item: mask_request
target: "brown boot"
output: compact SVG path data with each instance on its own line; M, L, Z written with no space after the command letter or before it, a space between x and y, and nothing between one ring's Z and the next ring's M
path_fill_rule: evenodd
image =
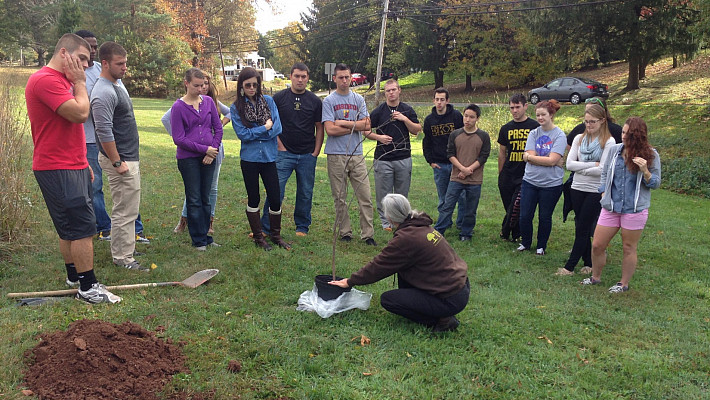
M259 211L252 212L246 211L247 218L251 229L253 234L253 240L256 246L262 248L266 251L269 251L273 248L266 242L262 233L262 229L260 219Z
M283 248L283 249L290 250L291 246L283 240L280 234L281 226L281 212L274 214L269 210L270 234L270 238L273 243Z
M208 235L210 235L214 234L213 223L214 219L213 215L210 219L210 223L208 231Z
M187 218L181 216L180 219L179 223L176 226L173 231L175 233L183 233L185 230L187 226Z

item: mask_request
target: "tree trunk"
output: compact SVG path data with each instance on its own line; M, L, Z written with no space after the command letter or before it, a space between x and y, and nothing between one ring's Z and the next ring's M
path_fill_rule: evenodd
M672 68L674 69L678 67L678 59L677 55L673 55L673 63Z
M472 81L472 77L470 74L466 74L466 85L464 91L464 92L468 93L473 92Z
M640 61L639 62L639 80L641 80L645 79L646 75L646 68L649 63L649 61L647 57L641 57Z
M37 66L41 67L45 66L45 53L46 53L44 49L38 48L40 49L35 49L35 50L37 54Z
M629 73L627 81L626 90L636 90L640 88L639 83L639 74L640 56L636 54L632 54L629 59Z
M435 88L439 88L444 86L444 72L440 70L439 71L435 71Z

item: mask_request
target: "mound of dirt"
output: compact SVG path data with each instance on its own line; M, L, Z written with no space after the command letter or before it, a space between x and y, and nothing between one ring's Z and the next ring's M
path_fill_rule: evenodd
M157 399L156 393L161 391L174 374L189 371L184 365L185 358L179 347L173 344L171 339L163 340L139 325L129 322L118 325L98 320L81 320L70 324L68 330L40 335L40 344L25 353L29 366L25 376L26 385L41 399L56 400L100 399L147 400Z

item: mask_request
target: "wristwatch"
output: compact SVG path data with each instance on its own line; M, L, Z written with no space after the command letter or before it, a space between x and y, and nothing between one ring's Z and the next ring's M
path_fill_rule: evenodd
M122 160L118 160L118 161L112 163L113 167L117 168L121 166L123 162Z

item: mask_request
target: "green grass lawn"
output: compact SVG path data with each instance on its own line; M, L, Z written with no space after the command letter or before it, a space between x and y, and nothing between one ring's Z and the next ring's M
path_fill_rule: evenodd
M459 243L454 229L446 235L456 250L468 262L472 288L469 306L458 316L463 325L454 333L434 335L426 329L382 310L378 296L393 286L392 278L359 289L374 293L369 311L353 310L327 319L295 310L299 294L312 288L314 276L331 270L333 206L323 155L318 162L311 233L305 238L296 238L292 219L295 179L290 180L285 200L283 236L293 243L293 250L264 252L250 243L245 215L246 196L238 164L239 143L230 126L225 127L226 158L221 172L215 239L224 246L201 253L192 250L188 234L172 234L182 204L183 188L174 157L175 148L159 120L171 101L134 99L141 137L142 200L141 213L151 244L137 247L147 253L140 262L158 267L146 275L112 266L109 243L95 241L96 276L107 285L180 280L203 268L219 268L220 274L198 289L160 288L120 292L124 302L111 306L88 306L70 299L50 306L19 308L3 295L9 292L62 289L65 275L53 228L33 177L29 181L33 206L31 242L0 266L0 360L0 398L21 398L24 352L37 345L38 333L66 328L74 320L85 318L119 323L130 320L152 330L164 326L162 336L183 342L191 373L176 375L166 391L200 392L214 389L216 399L463 399L474 398L499 399L557 398L562 399L710 399L708 349L710 326L710 278L707 272L710 200L654 190L649 221L639 246L639 267L626 294L611 295L605 290L620 278L621 242L613 240L602 286L582 287L577 283L581 278L552 276L566 259L573 240L573 222L561 223L561 207L557 207L547 256L515 253L515 245L497 239L503 212L497 189L495 157L487 165L473 242ZM437 198L431 172L422 156L420 138L413 140L414 166L410 199L413 206L436 217ZM335 264L338 274L347 276L372 258L378 251L356 240L348 244L337 242ZM494 140L501 122L509 118L505 109L485 108L482 123ZM564 107L558 121L567 131L580 117L581 108ZM237 359L244 365L240 374L229 373L227 363ZM375 238L382 248L390 234L377 228ZM361 334L371 339L371 344L360 347ZM365 147L371 161L373 142L367 141ZM355 222L358 214L353 204L350 217ZM418 109L422 121L429 108Z

